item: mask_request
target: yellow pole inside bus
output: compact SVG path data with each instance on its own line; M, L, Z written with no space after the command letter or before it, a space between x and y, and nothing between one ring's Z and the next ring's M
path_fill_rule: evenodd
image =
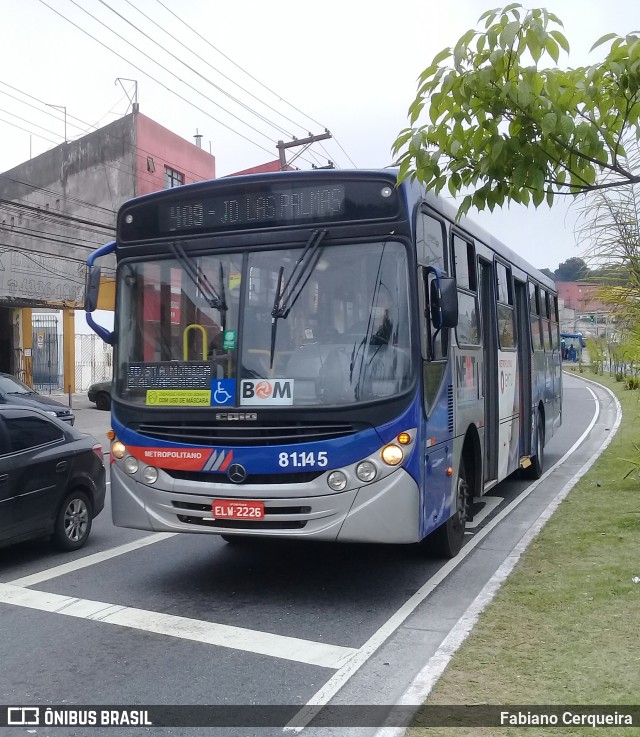
M193 329L197 329L201 331L202 335L202 351L203 361L206 361L207 355L207 336L206 329L200 324L191 324L184 329L183 334L183 360L188 362L188 338L189 332Z

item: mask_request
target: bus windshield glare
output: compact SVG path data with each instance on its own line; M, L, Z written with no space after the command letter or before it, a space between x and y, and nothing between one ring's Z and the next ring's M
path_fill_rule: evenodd
M382 241L336 246L322 244L315 257L305 263L303 247L193 256L173 250L174 258L123 262L119 268L117 395L125 401L148 405L216 407L229 406L261 407L268 405L345 405L394 397L408 389L412 381L407 253L400 242ZM296 295L275 316L279 286L296 284L298 274L302 275L298 288L285 290Z

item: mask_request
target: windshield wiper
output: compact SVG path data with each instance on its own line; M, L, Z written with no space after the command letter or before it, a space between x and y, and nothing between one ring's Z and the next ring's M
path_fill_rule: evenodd
M221 272L222 298L214 288L204 272L186 253L180 243L171 243L170 248L180 266L198 289L209 306L220 311L224 315L228 308L225 301L224 296L223 277L222 266L220 263Z
M281 318L286 319L299 297L314 270L322 252L320 245L327 234L327 230L314 230L311 235L301 255L295 264L292 271L284 285L282 283L284 271L284 267L280 267L275 297L271 314L272 318L270 360L270 368L274 367L273 362L277 330L277 321Z

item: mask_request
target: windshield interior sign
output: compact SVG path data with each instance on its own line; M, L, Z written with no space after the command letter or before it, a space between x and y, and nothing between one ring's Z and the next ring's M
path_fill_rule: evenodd
M287 379L269 380L261 379L259 380L241 380L241 405L293 405L293 391L294 379Z

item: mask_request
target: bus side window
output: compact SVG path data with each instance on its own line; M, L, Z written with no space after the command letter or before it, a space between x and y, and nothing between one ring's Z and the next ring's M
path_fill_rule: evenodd
M417 216L416 229L416 250L418 265L433 266L440 268L443 272L447 270L446 250L445 246L446 236L443 223L421 211Z
M559 346L559 326L558 313L557 296L550 296L550 305L551 311L550 315L551 323L551 346L553 350L558 350Z
M455 274L458 290L459 316L456 331L458 345L480 345L480 322L477 292L477 276L475 250L473 244L468 242L457 235L452 238Z
M541 288L540 290L541 324L542 328L543 340L545 350L550 351L552 347L550 338L551 332L549 316L549 296L546 290Z
M530 307L530 314L532 341L533 350L544 350L544 345L542 338L542 331L540 319L540 300L539 287L532 283L529 283Z
M515 317L513 303L513 290L511 278L511 270L500 262L496 261L497 298L498 332L500 349L511 349L516 347Z

